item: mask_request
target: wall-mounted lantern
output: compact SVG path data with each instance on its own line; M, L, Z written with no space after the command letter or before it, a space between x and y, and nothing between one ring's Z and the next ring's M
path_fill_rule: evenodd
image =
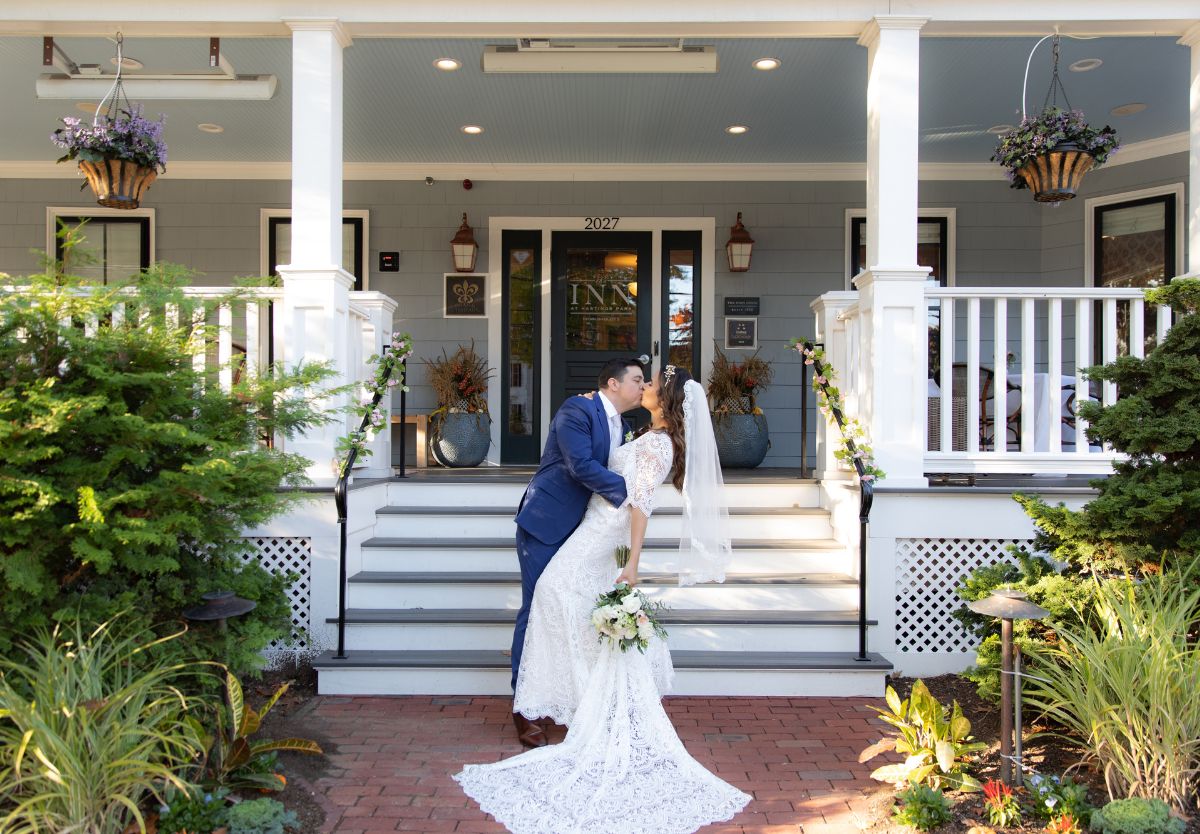
M742 213L738 211L736 223L731 229L731 235L726 245L728 260L728 267L730 272L745 272L749 270L754 242L742 222Z
M461 225L451 242L453 259L455 270L459 272L474 272L478 248L471 228L468 224L466 213L463 213Z

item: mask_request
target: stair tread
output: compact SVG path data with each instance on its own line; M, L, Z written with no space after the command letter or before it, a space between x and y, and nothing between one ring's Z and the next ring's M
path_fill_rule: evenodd
M856 661L854 653L816 652L761 652L680 650L671 653L675 669L811 670L866 671L871 672L890 671L893 665L879 654L869 652L866 661ZM393 651L375 650L371 651L349 651L343 660L334 659L332 651L321 652L312 665L319 670L335 671L339 669L368 667L383 668L485 668L505 669L511 666L511 657L501 650L421 650Z
M823 611L717 609L686 609L670 608L659 614L662 623L717 625L857 625L859 612L855 609ZM460 624L513 623L517 612L513 609L460 609L438 608L375 609L349 608L345 611L347 624ZM330 616L326 623L337 623L336 618ZM868 625L875 625L878 621L868 619Z
M367 548L482 549L515 549L514 537L372 537L365 540L361 546ZM846 546L830 538L815 538L811 539L732 539L732 550L844 550ZM679 549L679 538L657 539L647 538L642 545L644 550Z
M522 582L520 572L489 571L363 571L348 578L350 583L459 584L513 584ZM723 585L858 585L854 578L842 573L732 573L727 575ZM641 573L640 584L655 585L677 585L678 573Z
M427 515L457 517L482 516L499 516L511 518L517 512L514 505L501 506L448 507L444 506L393 506L382 507L376 510L377 515L423 516ZM829 516L828 510L812 507L789 506L787 507L729 507L728 511L731 516ZM682 507L660 507L655 509L654 514L664 516L682 516Z

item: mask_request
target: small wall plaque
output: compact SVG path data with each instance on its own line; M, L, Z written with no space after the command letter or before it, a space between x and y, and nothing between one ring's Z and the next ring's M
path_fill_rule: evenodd
M727 316L756 316L760 315L760 297L726 297L724 300L724 314Z
M399 269L399 252L395 251L383 252L379 252L379 260L378 271L383 272L397 272Z
M728 317L725 320L725 349L757 349L757 317L738 318Z
M487 316L486 274L464 273L444 273L444 318L474 318Z

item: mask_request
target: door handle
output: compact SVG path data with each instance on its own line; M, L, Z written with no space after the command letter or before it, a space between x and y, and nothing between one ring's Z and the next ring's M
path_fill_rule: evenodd
M638 357L638 361L643 365L649 365L651 357L645 354L643 354Z

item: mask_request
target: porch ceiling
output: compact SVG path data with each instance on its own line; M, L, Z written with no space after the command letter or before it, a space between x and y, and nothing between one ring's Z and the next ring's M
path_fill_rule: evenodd
M715 75L485 75L479 67L483 46L506 39L358 39L345 53L345 159L350 163L449 164L704 164L845 163L866 159L865 97L866 51L851 39L690 39L687 43L715 45L721 66ZM996 142L987 127L1017 121L1024 62L1036 38L928 38L921 44L921 162L942 163L986 162ZM1188 51L1171 37L1109 37L1085 41L1063 39L1062 76L1072 103L1096 122L1113 124L1126 144L1187 131ZM148 114L166 113L171 161L287 162L291 129L291 43L289 39L225 38L221 50L240 74L275 74L280 80L274 99L264 102L147 101ZM1 162L53 160L56 150L46 139L62 114L79 114L72 101L37 101L33 84L42 70L40 37L0 37ZM145 63L142 73L206 71L207 38L130 38L125 53ZM58 42L75 61L111 67L112 45L100 38L58 38ZM1029 80L1028 107L1040 108L1049 80L1049 43L1036 54ZM1075 60L1094 57L1103 60L1101 68L1083 74L1065 70ZM432 60L446 55L463 61L463 68L450 74L435 70ZM751 60L765 56L781 58L781 69L765 73L752 69ZM1124 117L1109 116L1111 108L1131 102L1148 104L1144 112ZM473 138L459 132L462 124L481 124L486 132ZM734 123L750 127L744 136L728 136L723 128ZM222 124L223 134L201 133L197 123Z

